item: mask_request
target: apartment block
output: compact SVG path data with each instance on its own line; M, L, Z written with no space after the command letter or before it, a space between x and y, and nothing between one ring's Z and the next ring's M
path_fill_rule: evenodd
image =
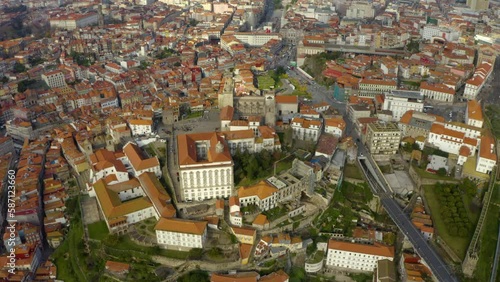
M395 122L380 122L369 123L367 126L366 139L366 143L371 154L378 155L391 155L396 154L398 149L401 138L401 131Z
M384 110L388 110L392 112L392 116L394 121L399 121L404 114L408 111L412 110L418 112L422 112L424 105L423 100L423 95L418 91L393 90L390 92L385 93L384 102L382 108Z

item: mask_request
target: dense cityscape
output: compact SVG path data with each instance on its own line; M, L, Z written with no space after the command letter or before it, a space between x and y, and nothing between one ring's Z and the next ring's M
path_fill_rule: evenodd
M372 0L261 0L253 1L157 0L0 0L0 238L0 281L93 281L270 282L343 281L347 282L442 281L500 281L500 190L497 143L500 131L500 0Z

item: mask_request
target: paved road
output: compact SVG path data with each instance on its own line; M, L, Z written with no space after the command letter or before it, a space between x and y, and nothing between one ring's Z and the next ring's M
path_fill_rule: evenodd
M429 266L434 276L440 281L453 282L458 281L444 262L437 254L422 235L411 222L408 216L403 211L391 194L388 187L380 187L379 183L384 183L381 180L379 174L371 175L367 166L371 166L376 171L373 161L368 161L364 167L364 171L367 172L368 181L374 193L378 195L383 206L395 224L405 235L413 245L415 250L419 255ZM362 150L368 159L372 158L366 150Z
M430 246L422 235L410 221L406 214L404 214L394 199L393 198L381 198L381 203L398 227L406 236L413 245L419 255L429 266L434 276L440 281L452 282L453 281L458 281L456 277L455 278L448 267L444 262Z
M310 83L306 84L307 88L307 91L311 93L312 97L312 102L316 104L317 103L326 102L328 103L341 114L345 116L345 109L346 103L337 101L333 97L333 90L318 84L314 81L306 79L295 70L288 70L287 73L289 77L297 79L300 82Z

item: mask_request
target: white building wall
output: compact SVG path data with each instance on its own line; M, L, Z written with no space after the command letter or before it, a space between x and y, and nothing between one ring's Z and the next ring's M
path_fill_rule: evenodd
M388 259L392 261L394 259L391 257L386 257L368 254L357 253L339 250L329 249L327 256L326 265L332 267L337 267L346 268L354 270L367 271L374 271L377 265L378 260Z
M232 189L234 185L234 174L232 165L226 165L224 166L203 168L203 167L198 168L194 167L190 169L188 168L181 168L179 175L180 183L184 199L189 201L196 200L200 200L216 198L224 198L229 197L232 193Z
M201 235L184 233L172 232L170 231L156 230L157 242L161 245L176 246L180 248L203 248L206 240L206 232Z

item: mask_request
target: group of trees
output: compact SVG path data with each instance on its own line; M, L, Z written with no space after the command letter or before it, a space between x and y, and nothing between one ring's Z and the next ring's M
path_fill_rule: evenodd
M249 180L253 180L267 176L273 169L273 165L275 161L279 160L281 155L279 152L274 154L267 150L263 150L259 153L254 154L250 153L246 150L242 150L238 149L233 158L234 166L235 182L238 183L245 178Z
M177 51L165 47L164 49L159 52L156 56L157 59L164 59L176 54L178 54Z
M86 67L90 66L95 59L95 58L91 57L94 55L88 55L86 54L73 51L71 51L69 55L69 56L73 58L73 61L77 63L79 65L88 66Z
M308 74L315 78L316 82L328 86L332 85L336 82L332 79L323 76L323 71L325 70L327 61L336 60L340 58L342 54L340 52L336 52L326 53L325 52L306 57L303 68Z
M440 212L447 229L448 233L452 236L467 237L469 234L472 227L472 224L468 216L468 212L465 206L464 207L463 195L471 195L475 190L471 189L473 183L468 180L466 180L459 185L453 184L446 184L438 183L435 187L440 204Z

